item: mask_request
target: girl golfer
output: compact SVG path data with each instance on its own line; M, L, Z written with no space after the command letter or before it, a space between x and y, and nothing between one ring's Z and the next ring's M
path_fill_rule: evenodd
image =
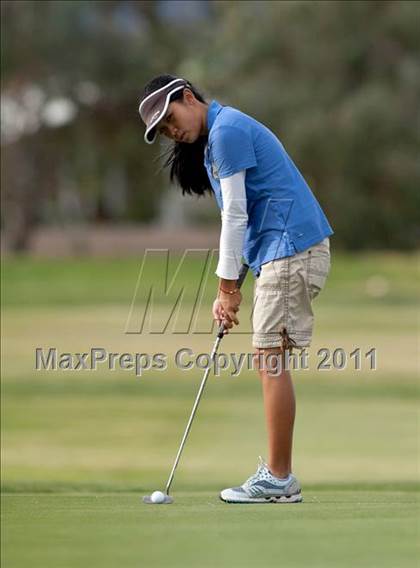
M240 486L223 490L219 497L229 503L270 502L289 503L302 501L300 483L292 472L292 443L295 414L295 400L291 374L284 366L285 351L295 348L300 349L310 346L314 319L311 303L324 286L330 267L329 237L334 233L316 198L279 140L267 127L241 111L213 100L207 102L195 87L187 80L170 75L160 75L146 84L138 112L146 125L145 141L151 145L160 133L175 141L165 166L170 166L170 178L182 188L183 193L203 195L207 192L214 192L222 217L218 265L219 289L213 307L213 317L229 329L238 324L237 314L242 298L236 284L243 256L255 276L253 320L253 346L256 350L259 376L262 382L269 449L268 464L260 460L257 471ZM273 371L266 362L273 360L274 355L284 362Z

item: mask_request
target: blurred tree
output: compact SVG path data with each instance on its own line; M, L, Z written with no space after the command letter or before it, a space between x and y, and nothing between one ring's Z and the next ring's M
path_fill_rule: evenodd
M106 220L114 216L104 202L105 195L110 193L109 187L114 165L124 171L126 204L119 208L118 215L124 210L127 220L148 221L157 213L164 176L155 177L160 165L151 159L143 143L143 126L138 114L138 101L141 87L156 73L156 66L163 65L164 70L175 68L179 54L179 37L174 33L163 33L163 27L158 18L158 2L46 2L38 0L34 2L2 2L2 98L6 96L17 104L16 109L4 108L9 114L8 123L20 123L12 140L2 128L2 144L7 150L2 157L2 169L8 173L4 177L2 225L13 248L22 249L27 243L31 227L39 220L62 223L63 219L59 212L59 184L70 178L68 184L79 188L82 211L89 220ZM27 94L35 85L47 102L64 98L77 106L77 115L68 121L47 120L46 105L35 110L27 107ZM33 172L21 182L15 175L16 167L35 162ZM39 115L37 128L27 128L29 122L34 122L34 113Z

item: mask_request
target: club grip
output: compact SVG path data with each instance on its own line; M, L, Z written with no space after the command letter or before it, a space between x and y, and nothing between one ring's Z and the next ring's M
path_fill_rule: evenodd
M245 279L249 269L249 266L246 264L242 264L239 274L237 282L237 286L239 290L240 289Z
M237 281L237 288L240 289L245 279L249 269L249 266L246 264L242 264ZM225 328L223 322L219 327L217 337L221 339L223 338Z

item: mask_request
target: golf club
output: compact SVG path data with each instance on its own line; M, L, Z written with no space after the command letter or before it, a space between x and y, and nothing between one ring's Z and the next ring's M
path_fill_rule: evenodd
M169 504L173 502L173 500L169 493L174 477L175 471L177 467L187 438L195 415L203 392L209 375L211 366L209 365L205 372L202 380L183 436L170 474L166 485L165 492L157 491L154 492L150 495L143 497L143 502L149 504ZM219 328L214 346L210 357L210 361L213 362L220 343L224 335L225 328L223 322ZM250 267L244 263L241 267L237 283L238 290L242 286L249 268Z

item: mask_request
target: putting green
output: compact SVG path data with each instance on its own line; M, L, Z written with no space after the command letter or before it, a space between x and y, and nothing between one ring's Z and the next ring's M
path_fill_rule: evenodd
M413 493L399 490L397 486L372 489L362 485L358 490L321 487L305 490L305 503L294 505L225 505L209 492L179 492L173 505L153 506L141 504L138 493L108 493L10 494L3 497L3 508L7 521L4 531L4 566L68 566L75 567L97 566L113 568L118 565L129 567L191 566L212 568L216 566L243 567L305 567L310 566L351 568L355 566L408 567L418 566L412 549L416 536L416 510Z

